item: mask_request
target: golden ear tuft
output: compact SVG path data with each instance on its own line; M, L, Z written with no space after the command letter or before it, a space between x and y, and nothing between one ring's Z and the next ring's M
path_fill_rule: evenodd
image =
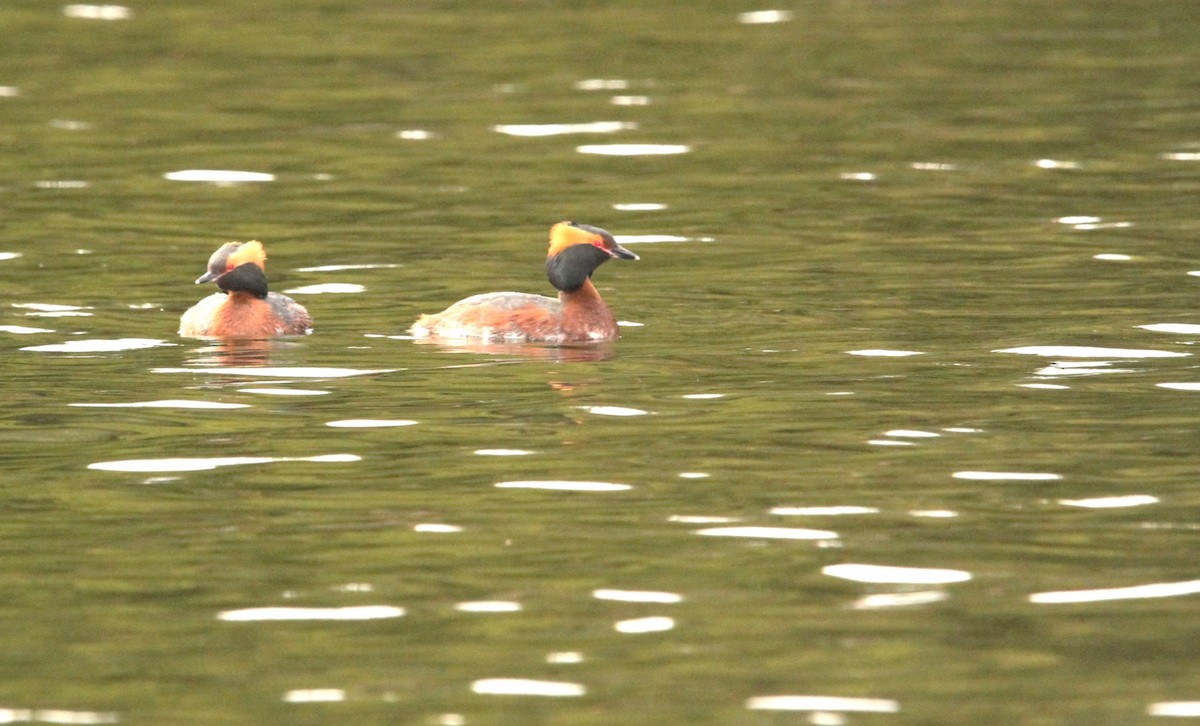
M573 222L563 221L552 226L550 236L549 256L553 256L567 248L579 244L593 244L597 238L595 234L575 226Z
M229 256L227 263L230 269L237 267L248 262L254 263L260 268L265 270L266 253L261 242L255 240L244 243Z

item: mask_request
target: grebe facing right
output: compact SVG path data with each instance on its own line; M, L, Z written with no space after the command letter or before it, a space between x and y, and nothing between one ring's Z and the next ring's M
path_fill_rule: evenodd
M610 233L599 228L572 222L560 222L551 227L546 269L550 283L559 291L557 299L528 293L498 292L479 294L459 301L440 313L421 316L409 330L415 336L514 342L573 343L615 340L619 336L616 320L589 279L596 268L609 259L638 260L638 256L619 245Z
M307 310L291 298L268 290L265 268L266 254L260 241L230 242L222 246L211 256L206 273L196 280L196 284L214 281L222 292L208 296L186 311L181 318L179 334L186 337L261 338L283 335L299 335L312 332L312 320Z

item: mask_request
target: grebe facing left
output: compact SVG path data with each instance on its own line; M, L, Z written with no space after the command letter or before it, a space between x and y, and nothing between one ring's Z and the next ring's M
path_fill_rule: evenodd
M416 337L513 342L573 343L615 340L619 336L616 320L590 280L595 269L609 259L638 260L637 255L620 246L607 231L591 226L569 222L561 222L551 227L546 269L550 283L559 291L557 299L539 295L515 292L497 292L480 294L461 300L440 313L421 316L409 330Z
M283 335L299 335L312 332L312 320L306 309L291 298L268 290L265 268L266 254L260 241L225 243L210 257L206 273L196 280L196 284L214 281L221 291L203 299L184 313L181 318L179 334L188 337L259 338Z

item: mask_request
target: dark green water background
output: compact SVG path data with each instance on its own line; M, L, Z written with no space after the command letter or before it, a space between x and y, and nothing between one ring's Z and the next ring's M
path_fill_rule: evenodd
M0 3L0 107L0 254L0 324L52 332L0 332L0 709L61 709L132 724L807 724L809 713L747 710L747 698L787 694L895 699L897 714L847 714L849 724L1127 724L1153 722L1152 703L1200 700L1197 596L1036 605L1030 594L1192 581L1200 577L1197 392L1155 386L1200 380L1195 357L1119 359L1091 375L1036 377L1054 358L993 352L1019 346L1079 345L1191 353L1195 336L1141 330L1137 325L1196 322L1199 263L1200 19L1193 2L915 0L791 2L789 22L749 26L738 13L764 8L729 2L207 2L137 3L124 21L68 18L56 2ZM501 288L543 292L546 228L570 218L625 235L678 235L689 242L635 245L642 261L602 266L595 280L621 320L636 322L605 360L575 361L504 352L454 352L397 338L417 316L472 293ZM255 238L266 242L273 290L340 281L365 286L363 293L296 295L315 316L315 334L247 357L174 336L180 312L210 291L191 284L220 242ZM405 617L357 622L222 622L222 611L279 606L398 605ZM287 461L164 474L93 470L89 463L181 457L303 457L353 453L355 463ZM825 576L823 566L850 563L964 570L970 581L943 585L871 584ZM827 542L699 536L684 516L726 517L740 525L835 530ZM497 676L581 683L588 693L576 698L476 695L472 682ZM618 134L519 138L492 131L494 124L636 123ZM274 182L226 186L165 180L181 169L253 170L277 175ZM222 364L389 371L348 378L227 375ZM580 143L688 144L689 154L628 157L578 154ZM497 482L532 479L623 482L629 491L571 492L495 488ZM93 353L30 351L29 346L142 337L172 345ZM249 404L232 410L71 407L166 399ZM677 592L679 604L641 604L594 599L595 588ZM933 591L940 601L873 610L853 607L864 595ZM779 516L771 508L839 505L878 509L853 516ZM613 623L649 615L675 618L666 632L619 634ZM1057 473L1053 481L967 480L958 471ZM1062 502L1132 494L1157 502L1098 510ZM31 317L30 302L80 306L88 317ZM339 703L287 703L298 689L342 689ZM519 613L462 613L456 602L520 602ZM395 428L329 428L330 420L414 419ZM266 386L328 392L292 398L243 392ZM922 352L909 358L848 355L864 348ZM625 80L625 90L581 90L587 79ZM639 417L590 413L591 405L641 409ZM531 450L520 458L476 455L487 447ZM335 272L301 271L317 265L392 265ZM580 652L579 664L546 663L549 652ZM614 203L663 203L661 211L618 211ZM1070 216L1100 217L1095 229L1055 221ZM942 434L924 439L884 435L896 428ZM457 534L415 531L427 523L461 526ZM646 96L647 105L613 105L623 95Z

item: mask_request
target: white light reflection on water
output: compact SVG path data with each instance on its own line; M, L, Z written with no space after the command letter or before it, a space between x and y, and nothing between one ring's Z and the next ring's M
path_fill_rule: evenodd
M808 711L823 712L861 712L894 713L900 711L899 702L889 699L799 695L754 696L746 701L746 709L757 710Z
M177 345L162 340L138 338L124 338L120 339L90 339L69 341L64 343L23 347L21 350L35 352L86 353L117 352L145 349L155 347Z
M1148 705L1147 714L1153 716L1180 717L1200 717L1200 701L1181 701L1177 702L1159 702Z
M169 458L100 462L89 464L87 468L93 470L132 473L182 472L205 471L227 466L232 466L287 462L334 463L345 463L361 461L361 457L353 454L332 454L307 457L220 457L198 458Z
M522 610L521 604L517 602L507 601L472 601L468 602L462 602L454 604L454 609L461 612L476 613L501 613L518 612Z
M82 312L92 308L72 305L41 303L14 303L11 307L32 311L24 314L30 317L87 317L93 314L88 312Z
M298 689L289 691L285 693L282 700L287 703L318 703L341 702L345 700L346 695L344 689L328 688L321 689Z
M597 589L592 592L594 599L635 603L675 604L684 600L683 596L672 592L611 589Z
M811 529L757 526L734 526L732 527L720 527L697 530L696 534L708 536L733 537L767 539L812 540L837 539L839 535L832 531Z
M873 439L866 442L870 445L881 446L915 446L913 442L889 439Z
M668 205L659 203L617 203L612 205L612 209L620 211L657 211L666 209Z
M434 139L437 135L430 131L422 129L405 129L396 132L395 137L404 140L410 140L421 141Z
M1054 591L1031 594L1028 598L1030 602L1040 604L1060 604L1083 603L1136 599L1143 599L1184 596L1200 593L1200 580L1167 583L1159 583L1116 588L1066 591Z
M594 91L601 90L624 90L628 88L630 84L627 80L619 79L588 79L579 81L573 85L576 90Z
M860 350L855 350L847 351L847 354L851 355L867 357L903 357L921 355L925 354L923 352L902 350L878 349L864 349Z
M584 662L584 657L582 653L575 651L561 651L548 653L545 660L548 664L577 664Z
M1093 256L1093 259L1105 261L1129 261L1133 259L1131 255L1116 253L1100 253Z
M322 608L292 607L261 607L222 611L216 616L219 620L235 622L330 620L335 621L353 621L394 618L406 615L404 608L392 606L374 605L372 606L357 606Z
M1028 346L995 350L991 352L1042 356L1047 357L1080 358L1118 358L1122 359L1137 358L1153 358L1186 357L1189 353L1148 349L1107 348L1103 347L1050 345L1052 346Z
M645 106L650 104L650 97L643 95L618 95L610 98L610 104L618 106Z
M51 333L55 330L14 325L0 325L0 332L4 332L19 335L46 333Z
M127 6L116 5L72 4L63 7L63 16L71 18L102 20L125 20L132 17L132 12Z
M1085 376L1119 373L1125 373L1134 372L1133 369L1112 367L1112 363L1108 361L1083 363L1077 362L1057 361L1051 365L1034 371L1034 375L1042 377Z
M168 180L177 181L214 183L220 185L228 185L240 183L257 183L275 181L275 175L268 173L245 171L192 169L165 173L163 177Z
M774 515L789 516L834 516L875 514L880 512L879 508L859 506L825 506L793 507L781 506L772 508L769 513Z
M492 678L474 681L471 686L471 690L476 694L497 695L519 695L553 697L575 697L585 695L586 689L582 684L566 682L511 678Z
M1149 495L1126 495L1120 496L1101 497L1082 499L1061 499L1057 502L1062 505L1076 507L1094 509L1123 508L1141 506L1158 503L1160 500L1156 497Z
M670 515L667 521L688 524L726 524L740 521L740 518L735 517L703 515Z
M1062 475L1052 473L1034 472L1007 472L985 471L960 471L952 474L953 478L967 480L996 481L1049 481L1063 479Z
M1200 382L1168 382L1156 384L1156 387L1173 390L1194 391L1200 391Z
M183 368L155 368L150 371L155 373L221 375L254 377L291 378L311 378L315 379L332 378L339 378L395 372L398 369L360 369L325 367L205 367Z
M378 264L336 264L299 268L295 271L302 272L334 272L373 269L387 269L400 267L402 265L391 263L380 263Z
M1040 159L1031 163L1035 166L1042 169L1076 169L1080 168L1080 163L1073 161L1069 161L1049 159Z
M665 234L646 234L642 235L614 235L614 239L621 245L638 244L675 243L694 241L707 242L713 241L712 238L702 238L695 240L691 238L682 236Z
M496 125L491 128L495 132L518 137L542 137L560 135L588 133L613 133L625 130L634 130L638 128L636 122L603 121L601 122L545 124L522 124Z
M33 185L42 190L83 190L91 186L91 182L80 179L38 179ZM91 254L91 251L78 250L75 254Z
M11 723L38 722L56 724L118 724L120 720L118 713L109 712L79 711L57 709L14 709L0 708L0 723L6 724Z
M10 86L0 86L0 97L16 97L20 95L20 90L18 87Z
M288 289L284 291L287 294L296 294L300 295L309 294L352 294L361 293L366 290L364 285L352 283L322 283Z
M77 407L102 408L160 408L211 409L218 410L249 408L249 404L229 403L199 400L188 400L165 399L159 400L118 403L72 403L68 406Z
M21 257L23 253L9 252L0 252L0 261L5 261L15 259Z
M1149 324L1136 327L1155 332L1188 335L1200 335L1200 325L1196 324L1172 323L1164 323L1160 324Z
M1019 387L1035 389L1058 390L1070 390L1069 386L1059 384L1037 383L1028 383L1026 384L1018 384Z
M946 592L938 590L897 593L882 593L867 595L856 600L851 604L851 608L857 610L867 610L909 607L931 604L947 600L949 596Z
M685 394L680 397L689 400L709 400L723 398L726 394L716 393L698 393L694 394Z
M527 450L517 449L507 449L497 448L495 449L479 449L472 452L476 455L485 456L522 456L535 454L535 452Z
M524 481L508 481L496 483L494 487L501 488L550 490L557 491L598 492L620 491L632 489L630 485L606 482L584 481L526 480Z
M961 570L934 568L920 568L846 563L826 566L822 568L822 573L828 576L865 583L880 584L947 584L967 581L971 579L971 573Z
M870 172L843 172L838 177L844 180L859 181L873 181L877 180L877 175Z
M895 429L886 432L882 435L886 436L902 438L934 438L942 436L939 433L919 430Z
M321 390L303 389L267 388L245 388L243 389L238 389L238 392L261 395L284 396L311 396L328 395L330 391Z
M373 428L402 427L416 425L418 422L414 420L402 419L392 419L388 420L380 419L347 419L327 422L325 425L329 427L342 428Z
M648 412L640 409L626 407L612 406L578 406L578 408L592 414L605 416L624 417L639 416L648 414Z
M626 634L640 634L669 631L675 628L675 619L665 616L651 616L618 621L614 625L614 629L618 632Z
M587 154L613 156L636 156L671 155L687 153L691 151L691 146L679 144L597 144L595 145L582 145L575 148L578 153Z
M742 12L738 16L738 22L742 24L772 24L786 22L791 20L793 16L792 12L784 10L761 10L757 11Z
M677 476L682 479L690 479L692 480L708 478L710 474L703 472L681 472Z
M429 533L446 534L459 533L463 531L462 527L455 525L432 523L421 523L414 526L413 531L421 533Z

